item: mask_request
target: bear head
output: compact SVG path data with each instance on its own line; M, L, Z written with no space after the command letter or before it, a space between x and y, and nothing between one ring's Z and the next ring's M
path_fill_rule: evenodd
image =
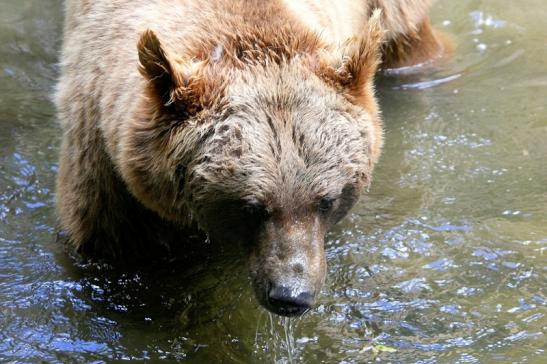
M345 216L371 181L371 175L382 145L382 130L372 82L379 60L382 34L377 13L361 36L350 40L338 49L324 49L287 55L264 55L265 51L241 52L238 63L228 46L220 44L204 59L185 60L166 48L152 30L142 33L138 46L139 58L144 87L143 95L120 139L121 152L118 164L123 178L133 195L144 205L168 220L184 224L195 223L214 240L229 244L242 244L248 250L252 282L258 301L269 310L282 315L298 315L313 306L324 281L326 269L324 238L330 227ZM253 58L240 60L250 53Z

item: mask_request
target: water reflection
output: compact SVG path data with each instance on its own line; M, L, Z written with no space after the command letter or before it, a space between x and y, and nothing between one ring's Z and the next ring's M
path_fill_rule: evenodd
M60 136L49 99L57 71L56 63L61 36L61 0L0 2L0 266L0 361L91 362L126 360L209 362L331 362L358 363L374 360L382 362L541 362L545 355L547 318L546 270L547 228L547 171L545 167L547 128L544 21L547 14L542 0L528 0L518 3L467 0L458 2L438 1L433 14L438 25L454 36L458 51L447 64L380 77L379 90L386 126L387 144L370 193L328 237L329 274L319 307L300 319L288 321L264 313L255 302L248 281L246 264L235 248L206 245L191 247L191 262L175 261L130 269L116 269L98 264L79 265L54 241L55 229L53 184Z

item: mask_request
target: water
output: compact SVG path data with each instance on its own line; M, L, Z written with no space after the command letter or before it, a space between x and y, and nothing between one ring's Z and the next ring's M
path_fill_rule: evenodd
M193 252L198 263L187 269L175 263L122 272L104 266L75 264L55 241L54 185L60 134L49 97L59 68L55 65L60 44L61 0L5 1L0 2L0 362L107 362L126 359L198 363L360 363L368 361L414 363L539 363L547 361L547 161L547 8L543 0L506 1L486 0L438 1L432 10L433 22L453 36L457 49L452 60L438 68L425 68L416 74L385 75L380 81L379 90L386 123L387 144L369 195L327 237L329 273L319 306L305 316L288 323L261 310L252 296L243 257L227 248L205 245Z

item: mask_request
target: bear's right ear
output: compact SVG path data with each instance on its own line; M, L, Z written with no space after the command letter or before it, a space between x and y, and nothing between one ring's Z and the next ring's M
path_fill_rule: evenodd
M140 73L149 81L151 93L159 99L163 106L181 106L189 113L201 108L199 104L199 96L196 91L200 89L198 84L203 62L183 62L164 48L155 33L151 30L146 30L141 35L138 43L139 69Z

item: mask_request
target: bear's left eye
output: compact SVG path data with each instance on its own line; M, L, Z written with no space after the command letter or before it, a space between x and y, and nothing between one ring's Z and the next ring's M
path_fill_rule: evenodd
M318 207L320 212L325 213L329 212L332 209L335 199L329 197L325 197L321 199L319 203L319 207Z

